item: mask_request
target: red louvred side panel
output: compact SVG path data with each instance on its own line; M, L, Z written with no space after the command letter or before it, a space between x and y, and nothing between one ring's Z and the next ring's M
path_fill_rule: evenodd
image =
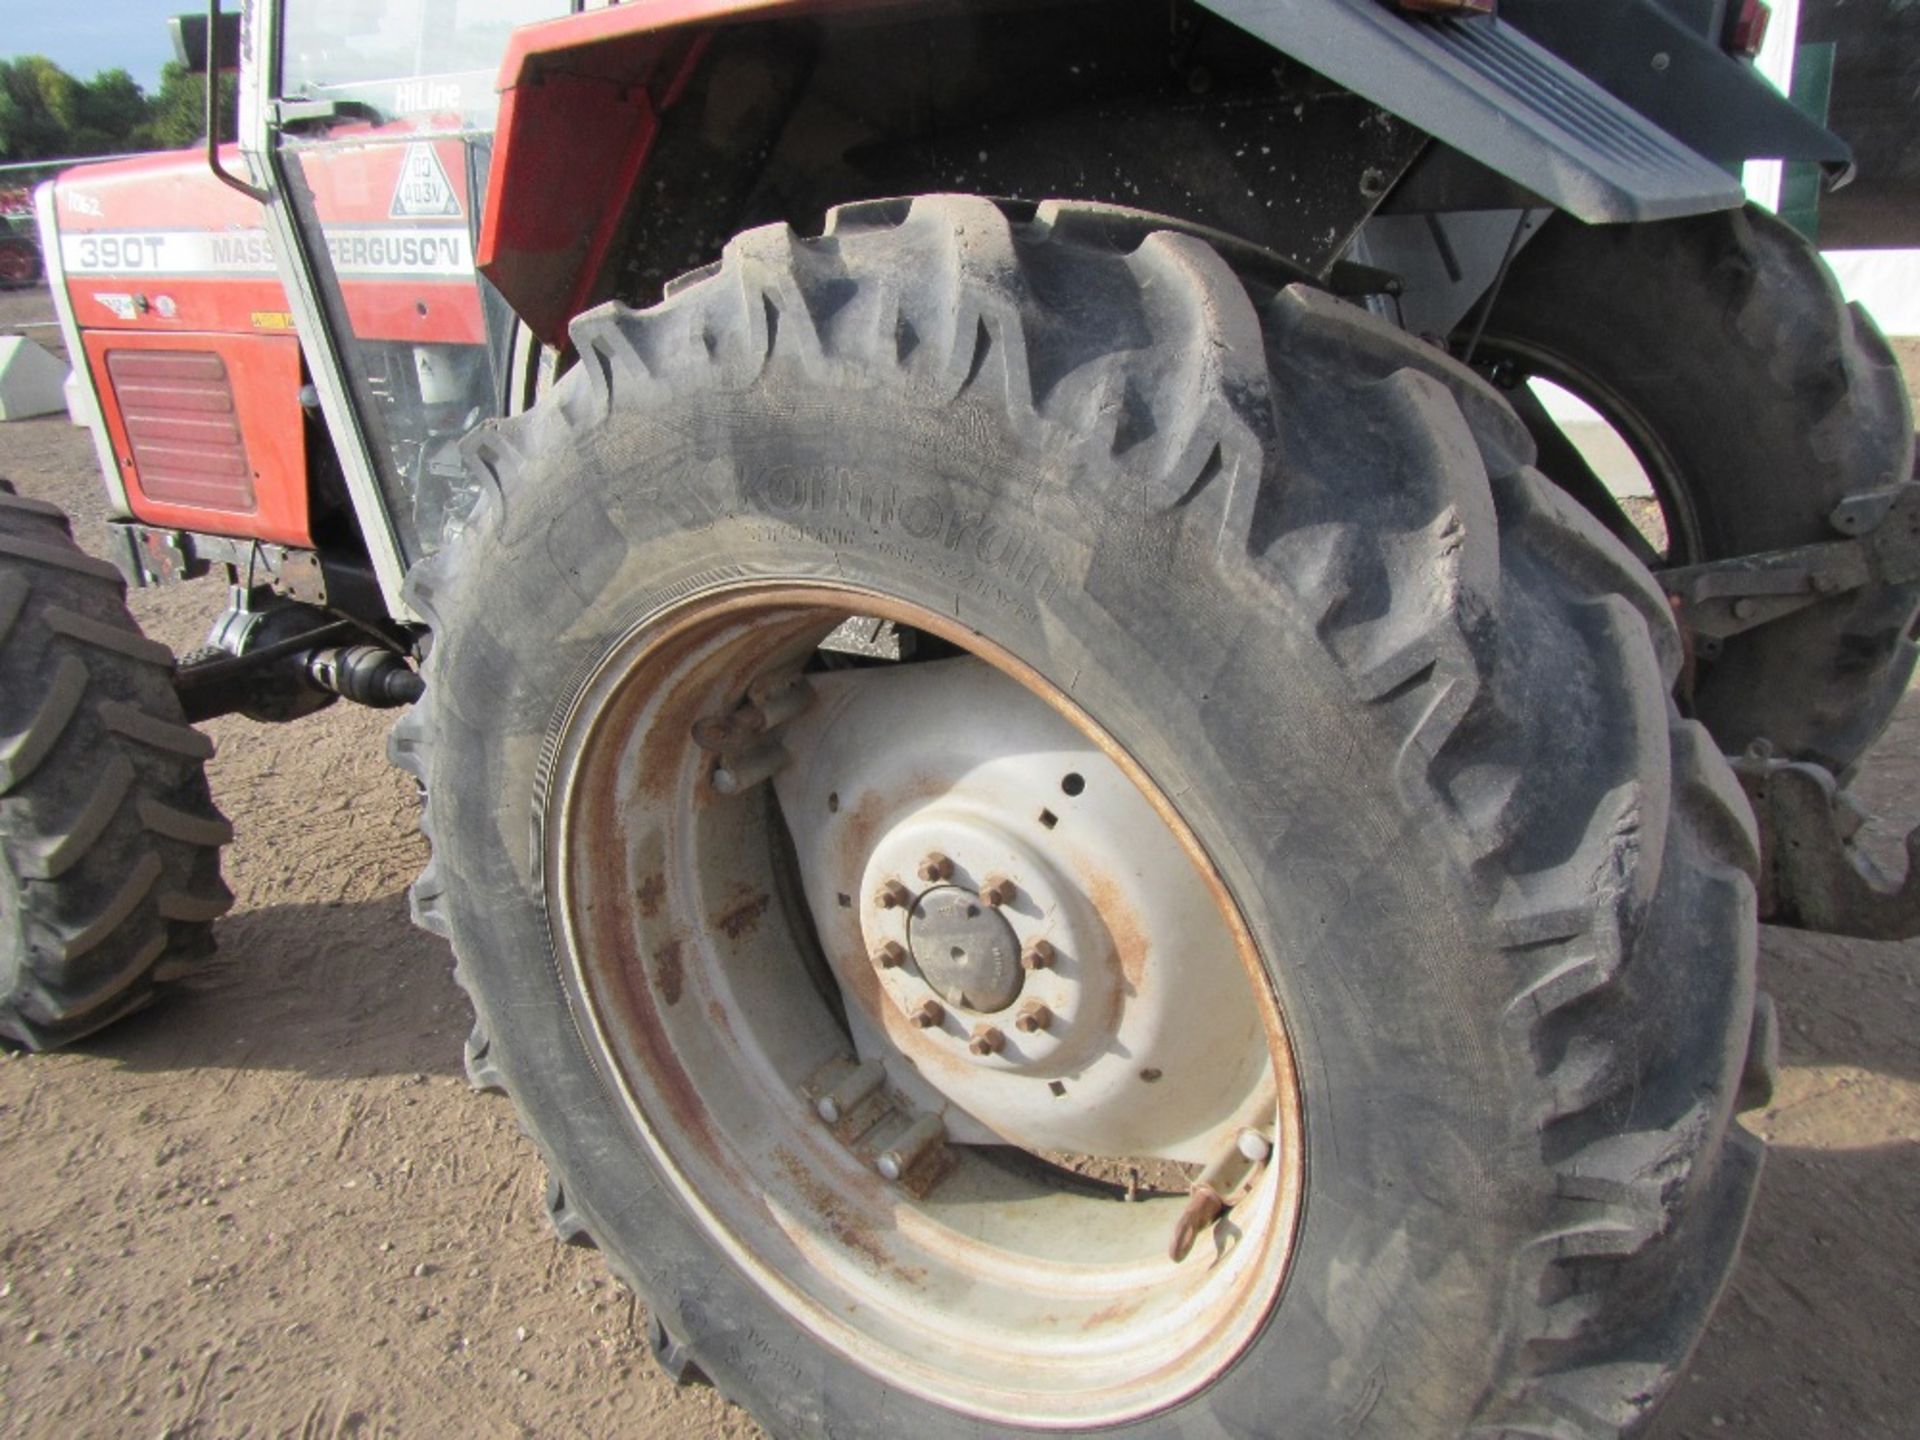
M100 396L103 415L134 518L159 526L250 537L301 547L310 546L304 416L298 399L303 375L298 339L291 334L149 333L121 330L89 330L81 337L89 366L103 381Z
M250 513L256 508L250 468L226 366L218 355L207 351L109 351L107 365L143 491L155 501Z

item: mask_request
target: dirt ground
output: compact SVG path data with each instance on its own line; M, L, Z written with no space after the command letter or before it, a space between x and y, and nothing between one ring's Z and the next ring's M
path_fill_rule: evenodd
M410 783L383 759L389 716L342 705L292 727L214 720L213 789L237 831L226 869L238 903L218 927L222 959L197 991L61 1055L0 1057L0 1429L24 1436L319 1437L383 1435L721 1437L758 1435L753 1421L706 1389L676 1390L651 1363L639 1309L594 1254L557 1245L543 1216L543 1170L502 1099L468 1092L459 1059L469 1019L443 943L410 927L404 890L424 858ZM1772 1147L1741 1265L1711 1329L1654 1430L1660 1440L1727 1435L1772 1440L1920 1435L1920 944L1884 945L1766 931L1761 980L1781 1006L1784 1070L1773 1108L1748 1119ZM0 426L0 476L70 509L83 544L101 547L103 496L86 436L59 417ZM1920 695L1913 694L1870 764L1860 792L1889 817L1920 818ZM214 581L133 593L133 610L150 634L182 650L199 644L222 599ZM51 316L44 290L0 295L0 331ZM27 332L57 349L57 331Z

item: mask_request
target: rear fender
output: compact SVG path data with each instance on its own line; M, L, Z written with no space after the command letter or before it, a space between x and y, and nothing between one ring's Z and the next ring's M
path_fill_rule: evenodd
M1199 0L1205 7L1288 55L1423 130L1541 198L1590 223L1653 220L1735 207L1744 198L1734 177L1506 20L1490 15L1409 15L1372 0L1325 0L1307 5L1288 0ZM1573 38L1605 53L1630 50L1651 61L1637 34L1623 26ZM1531 14L1581 6L1539 6ZM1743 68L1729 57L1719 56L1730 69Z
M1554 30L1546 42L1589 65L1589 51L1612 69L1611 91L1511 23L1491 17L1412 16L1370 0L1200 0L1221 18L1500 174L1522 190L1590 222L1650 220L1735 207L1744 198L1735 177L1628 103L1654 104L1624 79L1648 41L1684 58L1687 75L1711 74L1719 109L1761 117L1761 132L1814 159L1845 157L1845 147L1814 125L1780 119L1786 103L1745 67L1695 36L1655 34L1640 23L1658 7L1617 0L1618 23L1612 32ZM709 41L720 28L741 22L886 9L898 17L911 11L894 0L651 0L604 8L522 28L514 33L497 80L502 102L477 257L479 266L542 340L559 344L569 318L610 292L605 275L665 116L684 93ZM1660 122L1685 129L1688 105L1659 111ZM1532 20L1557 8L1516 2L1516 13ZM581 163L582 135L596 140L595 163Z
M519 28L512 36L496 82L502 99L475 263L535 332L550 345L563 340L567 322L593 301L639 175L652 149L663 117L683 94L716 25L825 8L816 0L655 0L645 5L613 6ZM592 163L582 163L582 136L593 136L597 153Z

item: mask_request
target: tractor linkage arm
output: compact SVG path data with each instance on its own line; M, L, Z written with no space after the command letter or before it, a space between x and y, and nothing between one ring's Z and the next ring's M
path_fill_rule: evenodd
M1759 823L1761 867L1758 879L1760 918L1772 924L1870 939L1897 940L1920 935L1920 828L1906 837L1907 871L1895 881L1852 844L1865 816L1829 771L1815 764L1777 757L1764 740L1731 762ZM1847 538L1655 572L1682 626L1691 656L1713 659L1726 639L1835 596L1876 584L1907 584L1920 577L1920 483L1910 481L1844 500L1829 517L1834 529Z

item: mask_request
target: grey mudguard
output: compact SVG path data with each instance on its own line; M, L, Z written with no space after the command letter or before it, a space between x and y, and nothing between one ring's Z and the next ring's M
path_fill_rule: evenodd
M1285 53L1585 221L1597 223L1660 219L1732 208L1744 200L1738 179L1671 136L1518 30L1494 17L1418 18L1391 10L1374 0L1200 0L1207 8Z

